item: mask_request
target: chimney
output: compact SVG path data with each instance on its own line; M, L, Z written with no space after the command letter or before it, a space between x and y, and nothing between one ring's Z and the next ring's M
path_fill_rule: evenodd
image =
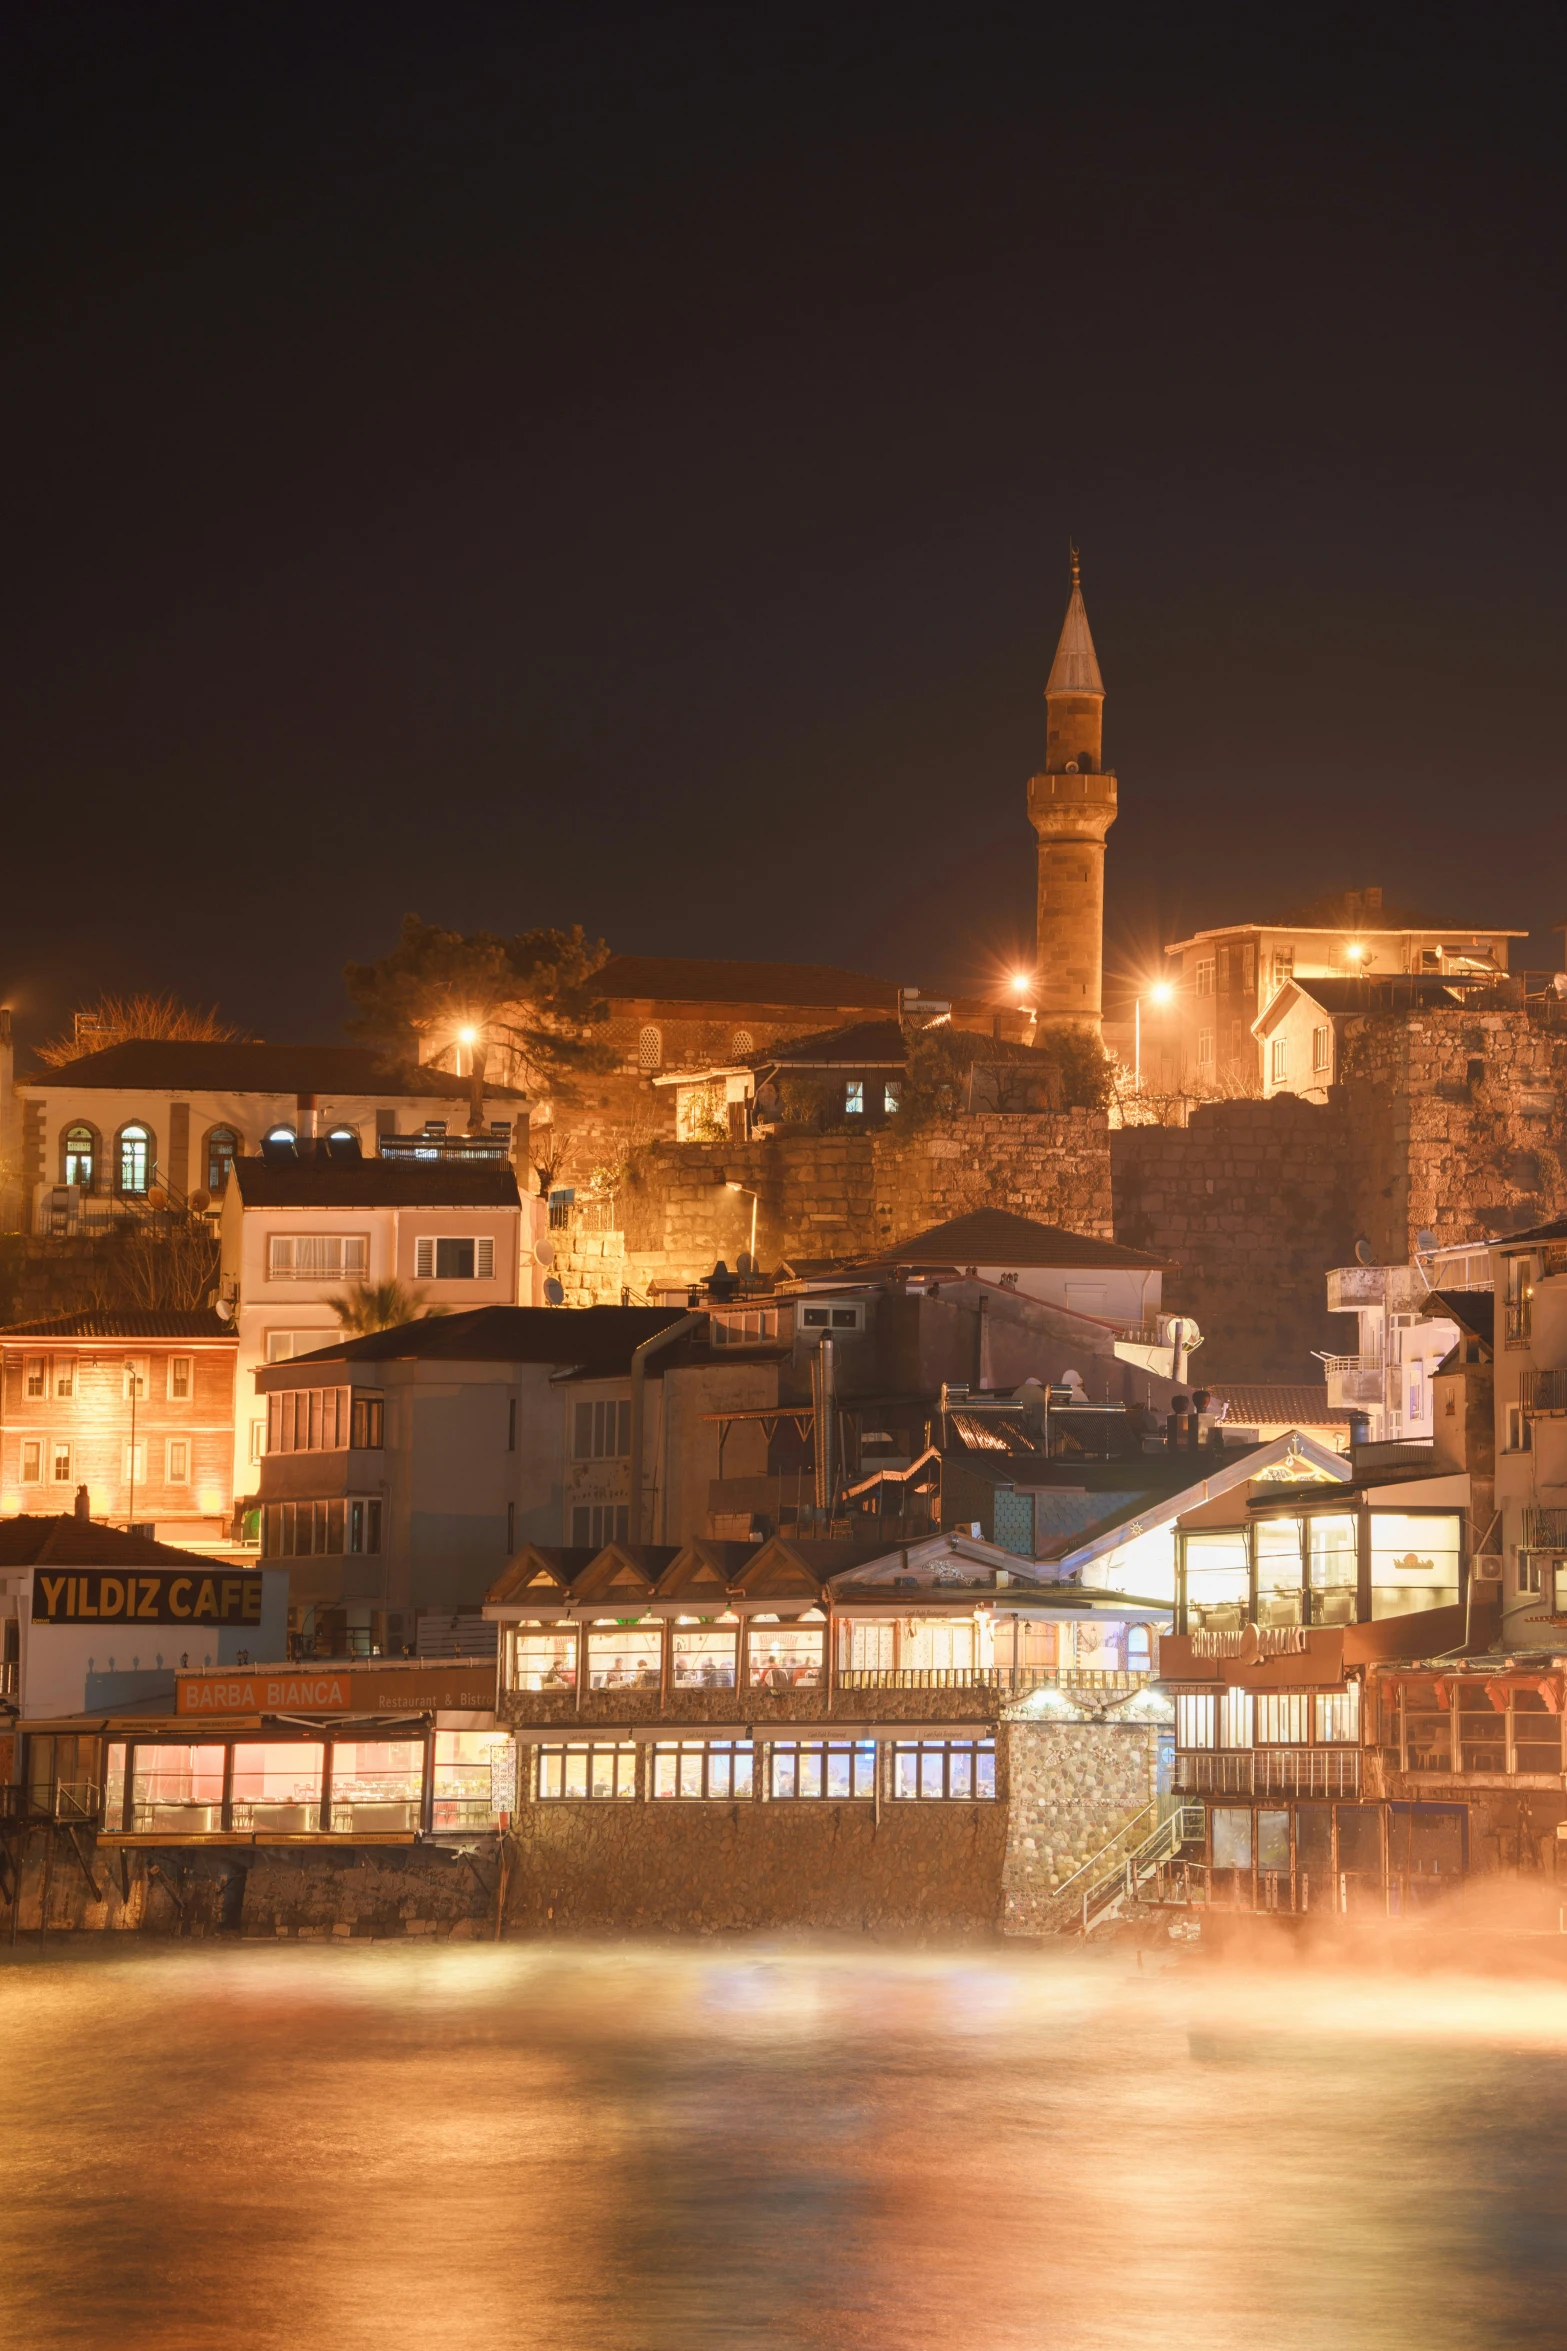
M84 1483L77 1487L74 1499L74 1519L79 1522L89 1522L91 1517L89 1487Z
M317 1099L315 1094L301 1092L296 1097L297 1105L296 1134L301 1141L315 1138Z

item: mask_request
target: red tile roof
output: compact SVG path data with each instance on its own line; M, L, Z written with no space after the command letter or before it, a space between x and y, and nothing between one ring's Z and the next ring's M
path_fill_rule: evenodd
M168 1564L195 1567L208 1575L218 1571L213 1560L103 1523L62 1515L29 1515L0 1519L0 1568L52 1565L86 1568Z
M880 1265L935 1266L991 1265L1059 1269L1097 1268L1152 1271L1161 1268L1167 1260L1096 1237L1075 1234L1001 1209L980 1209L900 1241L866 1262Z

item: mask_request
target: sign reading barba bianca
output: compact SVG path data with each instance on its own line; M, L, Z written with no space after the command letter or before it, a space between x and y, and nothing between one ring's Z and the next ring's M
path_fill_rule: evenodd
M405 1716L437 1710L492 1712L496 1701L494 1666L441 1664L426 1666L313 1669L308 1666L214 1671L176 1675L176 1712L183 1717L269 1714Z

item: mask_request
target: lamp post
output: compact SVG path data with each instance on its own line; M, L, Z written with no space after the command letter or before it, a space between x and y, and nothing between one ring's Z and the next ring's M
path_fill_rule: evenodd
M750 1270L753 1275L756 1270L757 1223L759 1196L756 1191L733 1180L726 1180L726 1189L737 1194L750 1197L752 1202L749 1255Z
M1141 1072L1141 1020L1143 999L1140 995L1134 1001L1134 1090L1140 1094L1142 1089ZM1171 983L1163 980L1152 984L1148 992L1150 1004L1162 1007L1170 1001L1174 992Z

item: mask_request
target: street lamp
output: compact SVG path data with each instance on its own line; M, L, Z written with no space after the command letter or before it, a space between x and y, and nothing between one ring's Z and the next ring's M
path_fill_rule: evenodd
M1139 995L1134 1002L1134 1087L1137 1092L1141 1092L1141 1025L1142 999ZM1174 989L1170 982L1161 980L1152 984L1148 991L1149 1003L1162 1008L1173 999Z
M749 1196L752 1200L749 1256L750 1270L754 1274L756 1265L757 1222L759 1197L756 1191L733 1180L726 1180L725 1188L733 1193Z

